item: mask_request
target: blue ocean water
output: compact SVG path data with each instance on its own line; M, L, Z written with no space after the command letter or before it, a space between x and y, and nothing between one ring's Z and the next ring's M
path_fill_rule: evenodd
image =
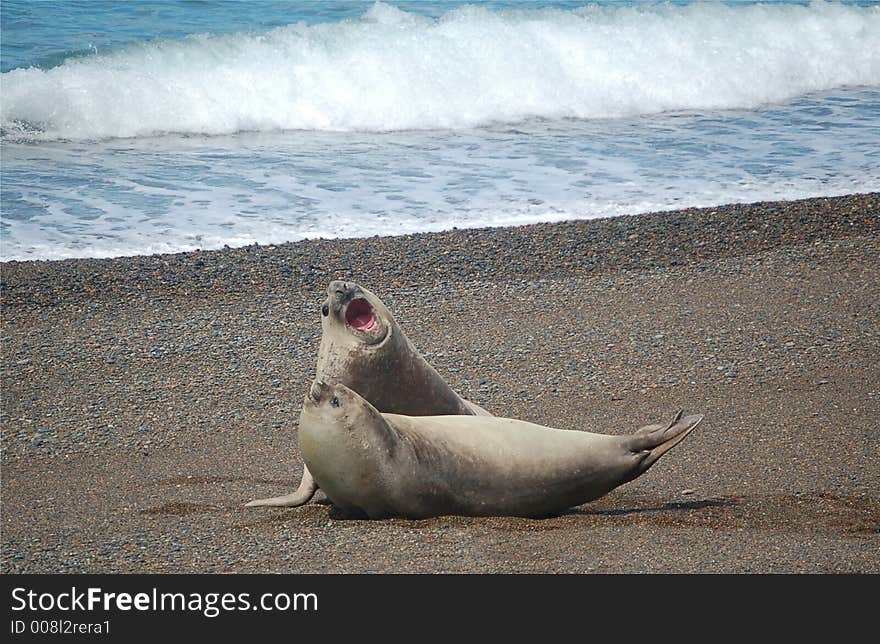
M4 0L0 8L0 260L48 259L149 254L324 237L351 237L608 216L676 208L880 190L880 4L873 2L532 2L174 1L130 2Z

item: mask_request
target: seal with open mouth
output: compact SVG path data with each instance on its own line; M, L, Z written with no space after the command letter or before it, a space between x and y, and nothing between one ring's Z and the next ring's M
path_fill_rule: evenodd
M327 383L341 383L352 389L381 411L413 416L436 415L463 415L492 416L485 409L463 398L453 390L412 344L382 301L367 289L351 281L333 281L328 286L327 297L321 308L322 337L318 355L316 377ZM301 483L297 490L286 495L251 501L246 506L272 506L289 507L301 505L309 501L319 488L305 465Z
M305 400L300 418L299 441L303 457L319 485L335 505L350 513L371 518L399 517L418 518L447 515L538 517L552 515L597 498L646 472L660 457L684 439L703 418L677 414L668 424L648 425L629 435L612 435L551 428L510 418L463 416L408 416L382 413L345 385L330 385L318 380L314 382Z
M339 382L353 389L383 412L411 415L438 415L442 414L489 415L485 410L459 396L423 357L400 328L391 313L380 299L366 289L353 282L333 281L328 288L328 296L322 307L322 338L318 356L316 376L327 382Z

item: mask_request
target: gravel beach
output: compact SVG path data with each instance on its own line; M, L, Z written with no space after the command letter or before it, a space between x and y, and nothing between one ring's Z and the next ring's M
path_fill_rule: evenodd
M252 573L474 572L535 573L879 573L880 557L880 193L787 202L742 204L596 220L363 239L323 240L146 257L2 263L2 573ZM444 517L426 520L355 521L320 503L292 509L243 508L247 500L287 492L297 485L303 468L296 440L299 409L314 373L320 334L320 308L328 281L339 278L356 280L381 297L412 341L458 392L495 413L568 429L624 434L681 410L706 415L702 425L643 476L600 499L549 519Z

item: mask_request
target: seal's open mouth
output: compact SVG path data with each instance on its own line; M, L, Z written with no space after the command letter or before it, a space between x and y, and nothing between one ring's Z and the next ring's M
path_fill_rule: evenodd
M376 318L374 314L372 306L364 298L356 298L348 304L345 315L347 324L353 328L360 331L371 331L378 326Z

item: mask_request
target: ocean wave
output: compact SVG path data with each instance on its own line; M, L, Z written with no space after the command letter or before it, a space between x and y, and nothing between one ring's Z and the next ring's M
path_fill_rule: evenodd
M590 5L572 11L555 9L494 11L481 6L463 6L432 19L377 2L360 19L314 25L296 24L263 32L228 35L195 35L183 39L151 41L85 57L76 56L51 69L19 68L0 75L0 128L6 140L78 140L151 136L168 133L207 135L276 130L387 131L469 128L534 119L604 119L677 111L748 109L838 87L880 86L880 7L821 2L804 5L781 4Z

